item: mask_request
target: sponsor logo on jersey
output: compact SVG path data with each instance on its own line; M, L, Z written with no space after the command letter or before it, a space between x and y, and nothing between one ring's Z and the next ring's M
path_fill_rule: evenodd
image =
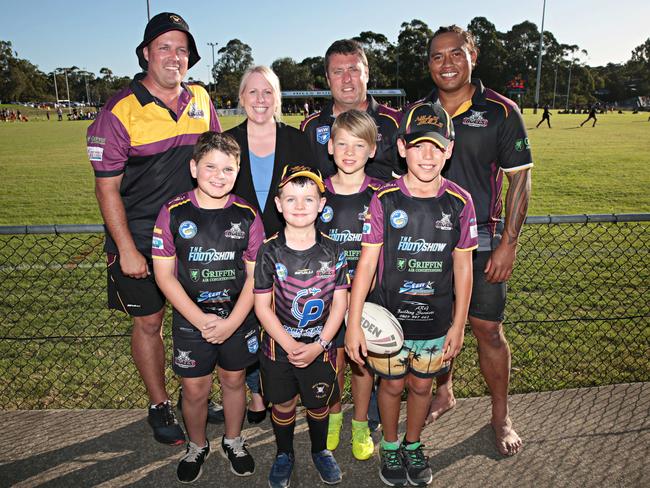
M442 230L449 231L453 229L453 225L451 219L451 214L447 214L443 212L442 213L442 218L438 220L435 221L435 228Z
M523 138L521 139L517 139L515 142L515 146L514 146L516 151L520 152L524 150L529 150L530 148L529 139L527 138Z
M190 358L190 353L193 351L183 351L177 348L177 354L174 358L174 362L176 366L186 369L187 368L194 368L196 365L196 361Z
M433 287L434 281L420 282L416 282L409 280L404 280L403 284L400 288L399 293L410 295L423 296L433 295L435 293L435 289Z
M189 272L190 275L190 279L194 282L198 282L198 281L200 277L200 270L198 269L190 269Z
M235 257L235 251L216 251L215 249L211 248L204 251L201 246L196 247L192 245L188 254L188 261L193 262L199 262L203 264L208 264L211 262L233 260Z
M178 231L180 236L185 239L190 239L194 237L197 233L197 227L195 223L191 221L185 221L180 224Z
M87 142L88 144L92 144L105 145L106 139L98 136L88 136L87 138Z
M326 398L328 389L331 387L328 383L320 382L313 385L312 386L312 390L315 398L320 399Z
M334 212L332 207L328 205L326 205L323 209L320 217L322 222L327 223L329 223L332 219L334 215Z
M478 237L478 229L476 224L472 225L470 225L469 229L471 238L475 238Z
M338 270L347 264L345 251L341 251L338 257L335 267L336 270Z
M279 281L285 281L288 275L288 271L286 267L281 263L276 263L275 266L276 274L278 278Z
M331 261L319 261L321 267L317 271L317 276L320 278L325 278L330 277L334 275L334 269L332 269L331 265Z
M188 114L189 117L195 119L200 119L204 118L205 114L203 110L198 108L195 102L192 102L189 109Z
M304 268L298 270L293 273L295 275L293 276L309 275L313 274L314 271L312 269L308 268Z
M366 217L369 207L365 205L364 206L364 210L358 214L358 220L363 221L365 221Z
M216 270L202 269L200 273L201 281L204 282L214 282L230 280L235 278L236 274L234 269ZM191 275L193 281L198 281L198 275L196 279ZM190 270L191 272L194 271L199 271L197 270Z
M302 289L297 292L292 302L291 312L293 317L297 319L299 328L304 328L311 322L317 321L322 316L324 308L324 301L319 298L311 298L305 301L304 305L300 308L300 300L304 297L313 297L322 291L320 288L312 287L313 288Z
M327 142L329 141L330 137L330 127L326 125L327 126L321 126L316 128L316 138L317 142L323 145L328 143Z
M367 222L366 221L363 225L362 230L362 234L367 235L369 235L371 232L372 227L371 223Z
M89 160L93 162L101 162L103 158L103 153L104 149L100 147L91 146L87 146L87 152Z
M406 226L408 222L408 216L406 212L399 209L392 212L390 216L390 222L392 226L397 229L400 229Z
M406 258L398 258L396 263L398 271L419 272L441 272L443 269L443 261L423 261L412 258L407 260Z
M237 223L231 223L231 228L223 233L227 238L240 240L245 238L246 236L245 232L241 228L241 222Z
M400 241L396 250L409 252L411 254L416 254L420 252L440 252L444 251L447 245L446 243L430 243L422 239L413 240L411 236L401 236Z
M164 247L163 239L159 237L155 236L152 239L152 248L160 250L165 248Z
M488 120L482 116L488 112L485 111L479 111L471 110L471 115L462 119L462 124L472 127L478 127L482 128L488 126Z
M197 299L197 303L221 303L230 302L229 289L225 289L218 291L201 291Z
M335 229L330 229L328 236L335 241L343 243L348 242L360 242L362 238L362 233L354 233L349 230L345 230L341 231L337 228Z

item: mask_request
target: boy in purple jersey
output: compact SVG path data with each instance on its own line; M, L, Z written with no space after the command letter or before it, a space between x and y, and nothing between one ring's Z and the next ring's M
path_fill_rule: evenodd
M403 119L399 129L398 150L406 159L408 170L406 175L384 186L373 195L364 228L361 254L352 288L346 336L346 352L359 365L366 363L382 380L377 393L383 428L383 437L380 447L381 466L380 477L389 486L424 486L431 482L433 476L427 459L423 454L420 437L428 411L434 376L448 371L450 361L461 351L472 285L472 252L477 246L476 218L470 194L440 175L445 162L452 155L454 132L450 117L439 104L419 103L410 108ZM403 328L405 340L401 350L391 355L368 355L360 321L365 299L385 307L396 316ZM401 395L408 386L406 433L401 444L398 438L398 424ZM376 276L375 287L370 288Z
M197 189L177 196L162 207L155 224L152 242L152 253L157 284L173 306L173 370L180 376L183 389L182 411L189 438L186 454L177 467L178 480L189 484L200 477L203 463L210 453L210 444L206 437L207 400L212 384L212 373L217 366L222 391L225 425L222 447L230 463L231 472L239 476L253 475L255 464L240 433L246 407L245 388L245 369L257 361L259 325L253 313L253 275L256 254L264 237L262 223L258 213L248 203L231 193L239 168L240 148L231 136L208 131L199 137L190 164L191 174L197 181Z
M273 405L271 418L277 445L277 454L269 476L269 487L274 488L285 488L289 486L294 463L293 440L298 394L306 411L311 444L312 459L322 480L329 485L341 482L341 472L332 454L326 447L329 405L339 394L336 378L336 348L331 347L347 308L347 291L349 284L345 254L338 244L316 230L315 221L325 205L324 187L320 174L307 166L286 166L282 176L275 202L286 223L284 229L267 240L260 248L255 269L255 312L264 328L260 364L263 395Z
M350 277L352 277L361 251L361 242L362 230L371 197L384 182L366 175L365 168L367 162L376 152L377 127L373 120L367 113L353 109L338 115L332 126L332 134L328 144L328 149L333 158L337 168L337 173L325 180L325 189L326 205L321 213L317 228L341 245L346 253ZM373 386L373 376L366 368L350 362L352 373L351 380L354 409L352 424L352 451L355 458L361 460L369 459L375 450L368 425L369 402ZM330 412L327 443L328 450L334 450L338 447L342 422L341 404L340 399L330 406ZM346 356L344 351L345 325L340 328L334 342L337 352L337 376L340 392L344 391Z

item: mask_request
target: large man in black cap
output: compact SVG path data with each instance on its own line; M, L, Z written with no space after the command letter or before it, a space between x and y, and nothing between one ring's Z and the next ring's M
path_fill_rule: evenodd
M135 49L143 73L137 74L128 87L120 91L109 100L87 132L88 155L95 172L96 194L105 225L108 272L108 307L127 312L133 319L131 348L134 361L146 386L150 401L148 420L159 442L175 445L185 442L184 433L175 418L165 387L165 357L162 336L162 325L165 301L155 282L151 260L151 247L156 245L154 223L161 206L172 197L192 188L189 164L193 146L199 135L208 130L221 131L219 121L208 94L202 87L183 83L187 70L197 63L200 57L187 23L176 13L160 13L152 18L146 26L143 42Z

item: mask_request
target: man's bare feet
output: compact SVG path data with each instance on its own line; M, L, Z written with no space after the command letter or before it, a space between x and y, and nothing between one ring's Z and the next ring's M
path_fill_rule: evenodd
M509 417L506 417L505 422L497 422L492 420L491 424L495 434L496 446L500 453L505 456L511 456L516 454L521 450L523 443L519 436L512 427L512 423Z
M426 418L425 425L431 424L441 417L445 413L455 407L456 401L453 392L447 390L445 393L437 392L433 397L430 408L429 413Z

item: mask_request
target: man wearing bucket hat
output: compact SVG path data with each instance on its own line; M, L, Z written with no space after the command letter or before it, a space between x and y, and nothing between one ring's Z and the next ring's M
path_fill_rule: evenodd
M185 20L177 14L165 12L154 16L146 26L143 40L135 50L143 72L135 76L130 85L110 98L87 133L87 152L95 173L95 191L105 224L108 273L108 306L129 314L133 319L131 349L134 361L146 387L150 401L148 421L153 429L155 439L166 444L176 445L184 443L185 436L174 415L165 386L165 356L162 338L162 325L165 301L155 282L151 260L152 241L155 247L154 223L161 206L172 197L193 188L189 165L194 145L200 134L208 130L221 131L219 121L208 94L201 86L182 83L187 71L200 60L194 39Z

